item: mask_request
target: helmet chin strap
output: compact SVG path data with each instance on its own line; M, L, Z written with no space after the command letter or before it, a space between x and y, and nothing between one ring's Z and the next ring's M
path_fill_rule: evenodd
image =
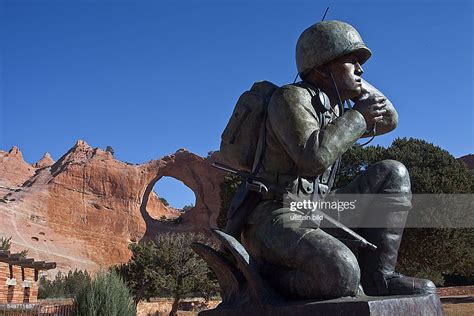
M329 74L331 78L333 86L337 96L338 100L339 103L338 103L340 111L340 115L343 115L344 113L344 105L340 96L340 94L335 80L333 75L331 71L329 71ZM372 135L371 139L364 143L359 145L360 144L355 144L352 146L357 147L362 147L372 142L375 137L376 133L376 125L377 123L375 121L372 131L373 135Z
M334 77L331 71L329 71L329 74L331 78L334 89L336 93L338 99L338 103L340 111L340 115L344 114L344 108L340 94L338 90L337 85L335 81Z

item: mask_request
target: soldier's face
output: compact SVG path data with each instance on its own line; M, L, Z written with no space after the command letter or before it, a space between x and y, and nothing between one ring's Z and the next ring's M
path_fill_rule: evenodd
M332 73L341 97L344 100L350 99L356 97L361 94L362 89L362 85L361 76L363 72L362 68L354 54L348 54L337 59L327 65L328 68Z

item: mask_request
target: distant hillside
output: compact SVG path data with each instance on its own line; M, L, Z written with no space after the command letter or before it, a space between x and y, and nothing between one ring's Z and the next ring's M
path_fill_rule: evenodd
M470 170L474 170L474 154L470 154L463 156L457 159L463 161L467 166Z

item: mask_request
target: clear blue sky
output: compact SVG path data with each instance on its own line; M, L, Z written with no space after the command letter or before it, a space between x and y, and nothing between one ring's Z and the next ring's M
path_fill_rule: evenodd
M14 145L20 147L27 162L34 163L47 151L57 160L80 138L94 147L113 146L117 159L133 163L142 163L185 148L202 156L219 147L220 135L239 95L255 81L265 79L280 85L292 82L296 72L294 57L295 43L301 31L321 19L327 5L331 7L327 18L347 21L357 28L374 54L364 67L365 78L385 93L399 110L400 122L396 131L375 139L374 144L389 145L395 137L414 137L424 139L442 147L457 157L474 152L473 129L473 6L471 0L419 1L163 1L96 1L0 0L1 63L0 92L0 149L7 150ZM180 194L173 185L165 185L158 191L178 207L193 200L191 193Z

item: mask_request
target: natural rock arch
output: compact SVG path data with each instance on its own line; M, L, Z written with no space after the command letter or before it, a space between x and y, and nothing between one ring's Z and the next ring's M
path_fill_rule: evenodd
M220 185L224 179L224 173L212 167L208 159L200 157L183 149L179 149L175 154L167 156L157 161L151 161L147 165L156 172L153 178L148 181L148 184L144 190L140 208L140 212L146 224L146 230L143 239L152 239L157 233L169 231L203 231L216 226L216 221L220 207ZM194 207L180 216L180 220L174 223L161 221L157 219L153 219L148 213L146 207L149 198L154 186L162 177L170 177L180 181L194 192L196 199Z

